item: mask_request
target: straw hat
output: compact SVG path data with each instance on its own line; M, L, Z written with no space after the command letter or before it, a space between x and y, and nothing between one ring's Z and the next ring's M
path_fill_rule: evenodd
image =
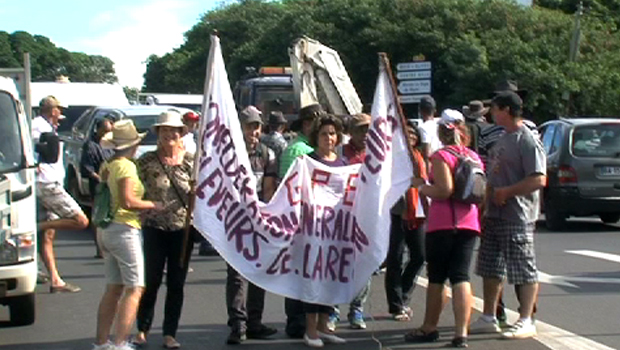
M147 133L138 133L132 120L128 119L126 119L115 122L112 130L104 135L101 140L101 144L103 148L107 149L122 150L127 149L140 143Z
M186 125L183 122L182 115L178 111L174 110L169 110L164 112L159 115L157 123L152 125L152 129L156 134L158 127L163 126L173 127L178 128L182 128L183 130L182 134L187 133L188 129Z

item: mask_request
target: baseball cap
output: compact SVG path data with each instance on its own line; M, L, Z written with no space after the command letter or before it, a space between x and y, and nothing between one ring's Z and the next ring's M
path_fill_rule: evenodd
M464 122L464 118L462 114L462 113L457 110L451 109L446 109L442 112L441 117L439 123L444 125L453 124L460 122Z
M51 95L45 97L40 101L39 106L41 108L47 107L50 108L58 107L63 108L67 108L68 106L55 97Z
M501 108L509 107L512 112L517 112L521 111L523 102L520 96L516 92L510 91L502 91L497 94L492 100L492 104L496 105Z
M254 106L250 105L240 112L240 121L243 123L252 123L257 122L262 125L263 121L261 117L262 113L259 109Z
M363 113L359 113L361 114L356 114L352 116L351 117L350 124L348 124L352 127L356 127L365 125L369 125L371 122L371 116L367 114Z
M426 96L422 96L421 99L419 103L419 107L422 108L431 109L435 109L436 107L436 103L433 97L429 95L424 95Z

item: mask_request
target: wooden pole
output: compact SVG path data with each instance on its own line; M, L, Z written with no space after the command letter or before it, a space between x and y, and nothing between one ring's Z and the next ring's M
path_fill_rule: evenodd
M200 154L202 151L202 145L203 137L202 132L205 124L205 120L209 107L211 95L213 88L212 83L213 67L213 63L215 52L215 45L219 46L219 39L217 30L214 30L211 36L211 43L206 70L202 108L202 111L199 122L197 146L194 156L194 165L189 183L190 187L190 192L188 198L188 204L187 213L185 221L183 241L179 264L183 268L187 255L192 253L188 252L189 238L191 229L193 216L193 211L195 207L195 188L199 165Z
M410 137L409 133L405 129L407 124L402 107L398 99L398 95L393 73L391 68L389 59L386 53L380 51L379 56L380 65L383 66L390 80L390 84L392 92L394 97L394 101L399 118L403 127L402 129L407 144L407 148L413 165L413 170L414 176L418 177L420 176L418 162L414 155L414 151L410 141Z

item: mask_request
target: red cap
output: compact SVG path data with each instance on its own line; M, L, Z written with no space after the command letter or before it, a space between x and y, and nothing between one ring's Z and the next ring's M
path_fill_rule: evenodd
M199 114L193 111L189 111L183 115L183 118L184 120L199 121Z

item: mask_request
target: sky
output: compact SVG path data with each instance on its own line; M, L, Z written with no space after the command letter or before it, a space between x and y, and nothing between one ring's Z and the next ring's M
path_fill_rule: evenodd
M9 33L20 30L26 31L32 35L42 35L47 37L57 46L73 52L82 52L89 55L102 55L111 59L115 64L115 70L121 86L141 88L146 67L145 60L152 54L161 56L172 51L184 42L183 34L197 23L203 14L223 4L234 2L234 0L106 0L101 1L85 0L57 0L53 2L41 0L0 0L0 29ZM522 4L531 4L531 0L518 0Z
M102 55L111 59L115 64L115 69L120 85L141 88L146 67L145 61L152 53L161 56L179 47L184 41L183 34L194 26L199 21L203 14L231 0L107 0L100 1L84 0L57 0L53 2L40 0L0 0L0 30L10 33L20 30L36 35L46 36L57 46L73 52L82 52L89 55Z

